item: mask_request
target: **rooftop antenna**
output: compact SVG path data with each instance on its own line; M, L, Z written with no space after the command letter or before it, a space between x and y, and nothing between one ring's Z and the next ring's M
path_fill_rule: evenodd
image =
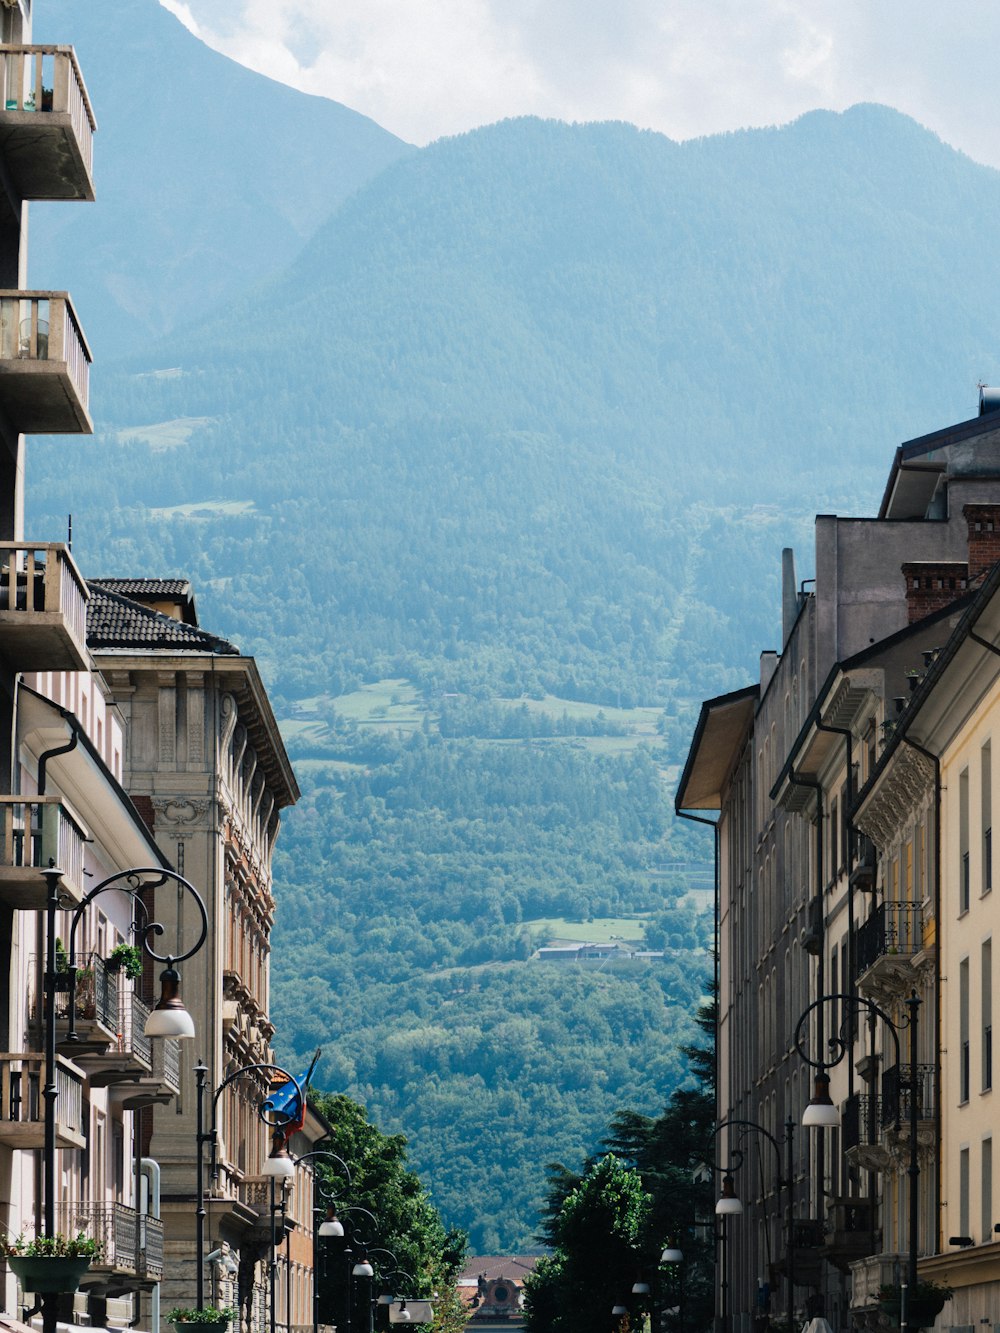
M72 549L72 514L68 513L67 540L67 546L70 553Z

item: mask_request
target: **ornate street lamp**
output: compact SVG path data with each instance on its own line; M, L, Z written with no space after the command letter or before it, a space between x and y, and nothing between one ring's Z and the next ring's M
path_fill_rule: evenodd
M133 868L108 876L89 891L73 912L69 935L70 947L68 971L60 974L56 954L56 921L60 903L61 870L54 865L42 871L46 884L46 967L43 980L45 1057L43 1173L43 1235L55 1235L56 1187L55 1173L57 1088L56 1077L56 996L61 990L69 993L67 1041L75 1041L76 935L78 925L90 903L99 895L114 890L130 895L141 922L134 927L143 953L166 966L161 976L161 998L145 1023L146 1036L190 1038L194 1035L193 1023L179 996L180 976L175 965L191 957L201 948L207 936L208 920L204 902L195 887L181 875L162 867ZM150 940L165 933L163 925L149 921L142 893L171 881L193 898L200 919L197 941L184 952L160 954L152 947ZM43 1333L56 1333L58 1318L58 1295L42 1294ZM204 1282L199 1248L199 1282Z
M832 1059L812 1058L803 1044L807 1037L805 1032L811 1013L816 1010L822 1023L823 1006L829 1004L851 1006L867 1015L873 1048L876 1019L882 1019L892 1039L896 1058L896 1069L902 1068L899 1030L908 1030L910 1039L909 1092L909 1227L907 1283L903 1285L900 1327L905 1330L908 1326L906 1293L915 1291L918 1282L919 1170L917 1131L919 1093L918 1066L918 1022L921 1000L914 989L904 1002L908 1012L905 1022L895 1023L884 1010L867 997L845 992L822 996L807 1007L798 1020L794 1037L795 1047L806 1063L818 1071L815 1080L813 1097L803 1117L803 1125L815 1127L840 1126L840 1113L830 1100L828 1070L841 1062L849 1053L850 1043L841 1036L829 1038ZM898 1131L900 1126L898 1083L894 1111L894 1128Z
M319 1280L321 1252L319 1240L329 1237L343 1237L344 1231L343 1226L336 1217L335 1200L330 1184L314 1166L313 1175L314 1205L313 1212L312 1256L313 1260L313 1333L318 1333L320 1306ZM295 1167L307 1162L318 1163L322 1158L334 1162L342 1173L349 1189L351 1182L351 1175L346 1163L333 1150L317 1149L292 1159ZM315 1206L316 1202L327 1205L324 1220L316 1224L321 1211Z

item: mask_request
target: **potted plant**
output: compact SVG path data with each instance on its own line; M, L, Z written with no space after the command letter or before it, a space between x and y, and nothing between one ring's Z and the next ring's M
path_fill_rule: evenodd
M10 1267L18 1278L23 1290L46 1294L75 1291L94 1258L100 1257L102 1247L98 1241L79 1232L73 1237L58 1234L26 1240L23 1234L2 1243L2 1251Z
M77 969L75 983L75 1009L76 1017L80 1018L93 1019L96 1015L96 987L94 970L90 967Z
M142 978L143 968L143 962L141 950L138 946L125 943L121 943L113 948L106 962L106 966L109 971L123 971L129 979L136 980Z
M230 1321L237 1313L233 1307L223 1307L207 1306L202 1309L182 1307L175 1307L168 1312L166 1319L180 1331L190 1327L201 1333L225 1333Z
M953 1294L951 1287L930 1281L920 1281L907 1292L907 1324L909 1328L925 1328L931 1326L947 1301ZM902 1291L900 1287L886 1284L879 1288L878 1303L882 1311L896 1323L900 1324Z

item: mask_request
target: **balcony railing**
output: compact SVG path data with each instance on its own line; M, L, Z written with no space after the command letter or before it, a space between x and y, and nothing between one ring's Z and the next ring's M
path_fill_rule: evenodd
M66 546L60 543L0 542L0 648L17 670L32 671L84 670L90 665L86 643L86 609L89 591Z
M899 1286L901 1276L907 1272L907 1256L900 1254L877 1254L857 1260L849 1266L852 1277L851 1310L877 1306L880 1287L885 1286Z
M857 931L855 958L858 978L883 960L909 959L923 947L923 909L919 904L888 902L877 907Z
M137 1276L152 1281L162 1280L164 1268L164 1233L162 1220L143 1214L139 1214L139 1251L137 1265Z
M897 1101L901 1128L905 1129L909 1121L911 1101L911 1065L903 1064L885 1070L882 1076L881 1115L883 1127L894 1123ZM933 1118L935 1111L934 1089L936 1068L934 1064L918 1064L916 1068L916 1111L918 1120L925 1120Z
M83 855L87 832L60 796L39 797L0 796L0 901L9 906L26 910L37 910L46 907L47 888L41 870L54 862L62 871L61 890L77 904L83 896Z
M0 140L12 186L21 199L93 199L93 137L97 125L73 47L52 45L0 46Z
M92 1269L109 1269L117 1272L136 1273L138 1257L138 1216L135 1209L117 1202L81 1202L69 1204L60 1204L57 1209L57 1227L60 1232L72 1235L81 1232L87 1237L98 1241L102 1248L100 1257L93 1262Z
M88 412L91 354L67 292L0 289L0 401L15 430L28 434L93 433L93 426Z
M42 1092L45 1082L45 1060L41 1053L9 1053L0 1053L0 1142L8 1147L23 1149L42 1148L44 1143L44 1104ZM68 1060L56 1055L56 1141L59 1148L83 1148L85 1144L83 1117L83 1072Z

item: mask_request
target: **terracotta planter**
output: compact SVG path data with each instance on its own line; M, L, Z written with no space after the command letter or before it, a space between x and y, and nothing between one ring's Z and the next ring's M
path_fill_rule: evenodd
M45 1294L71 1292L77 1289L82 1278L91 1265L91 1257L37 1256L10 1255L6 1261L19 1280L23 1290Z

